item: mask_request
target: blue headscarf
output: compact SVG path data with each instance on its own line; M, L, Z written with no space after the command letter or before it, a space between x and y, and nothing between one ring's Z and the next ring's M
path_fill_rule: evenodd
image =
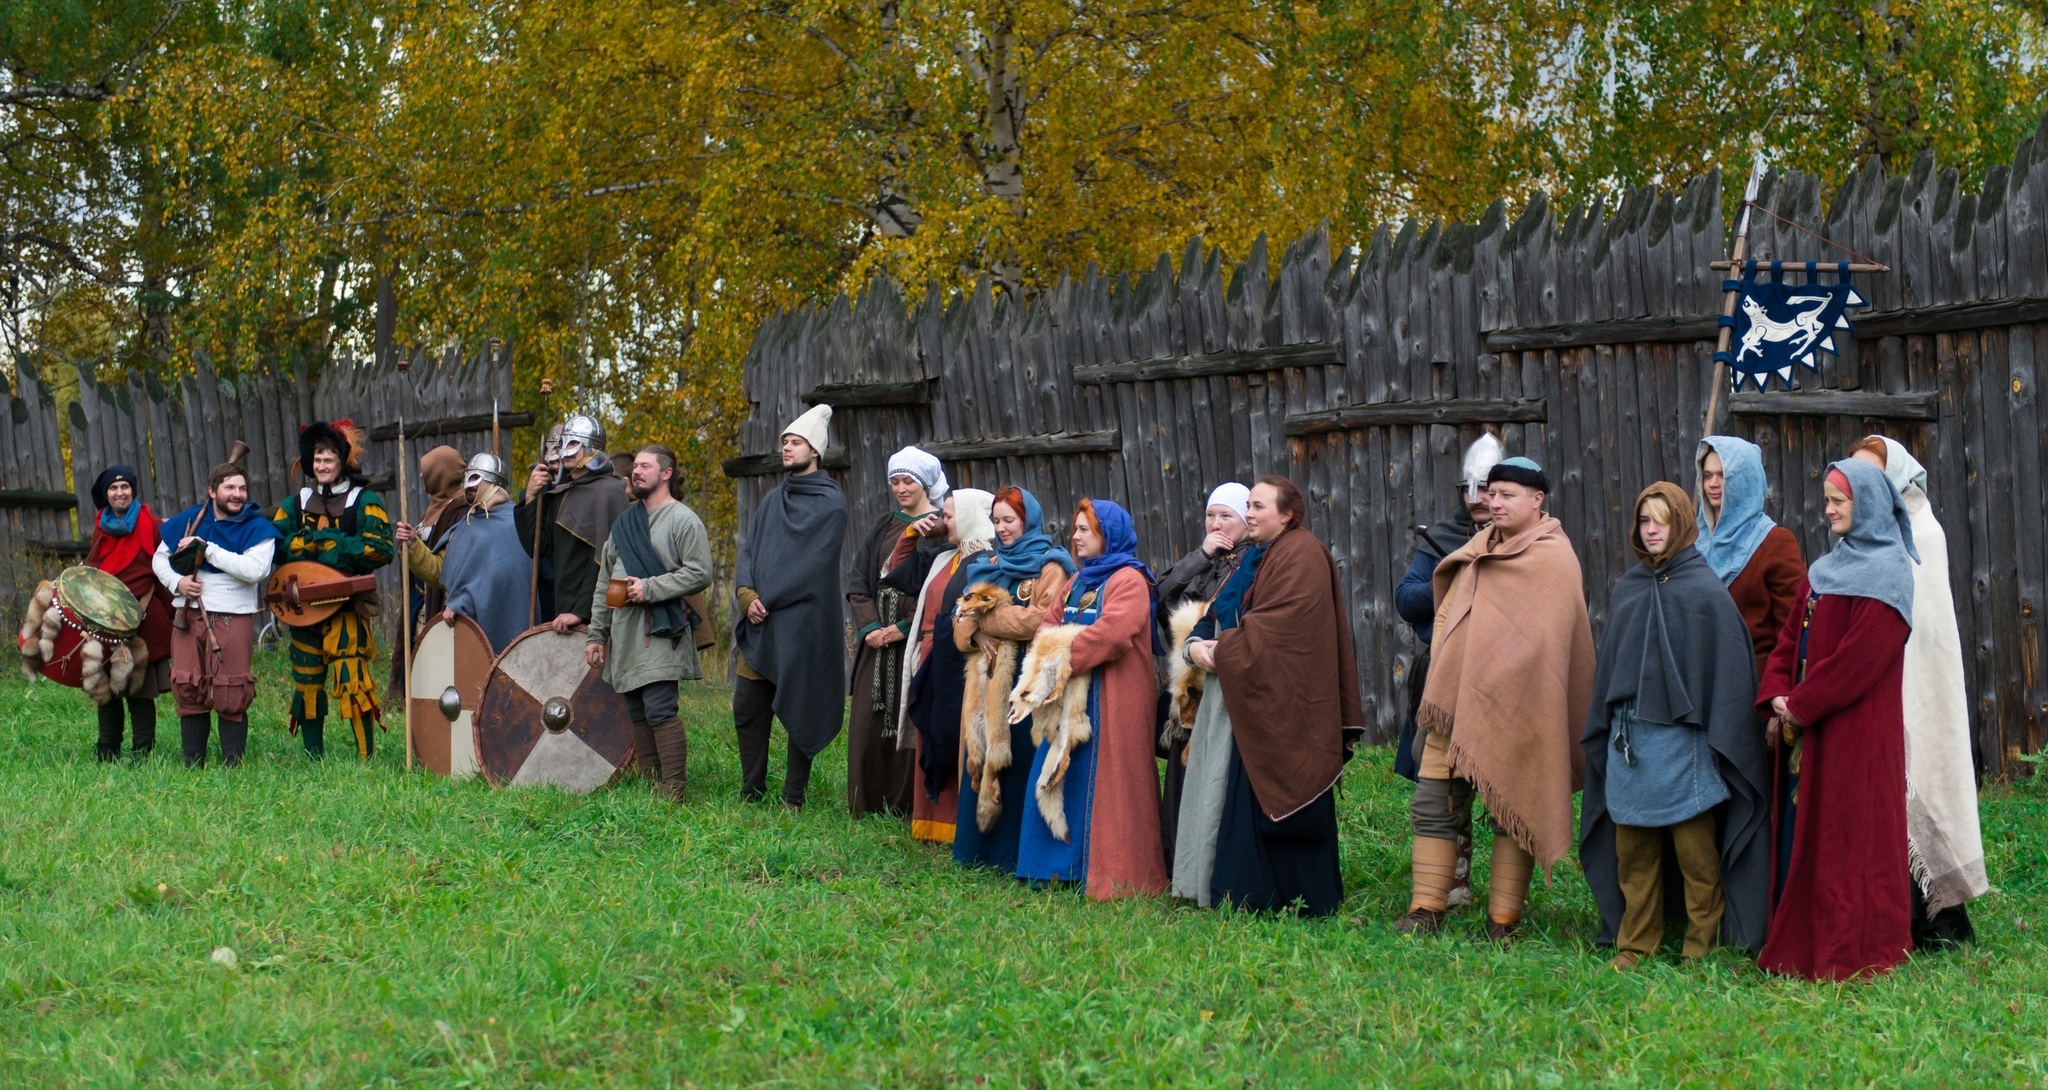
M1814 593L1873 598L1892 606L1910 626L1913 608L1914 566L1919 560L1903 498L1883 471L1865 462L1850 459L1834 462L1829 469L1844 474L1854 504L1849 532L1837 538L1832 550L1808 567L1808 582Z
M1114 574L1126 568L1135 569L1151 586L1157 579L1150 570L1135 554L1138 542L1132 517L1122 506L1106 499L1094 498L1089 501L1104 542L1103 552L1084 561L1068 593L1067 623L1092 624L1099 615L1093 607L1084 611L1076 608L1083 595L1099 591ZM1153 631L1154 655L1165 654L1154 623L1156 611L1156 596L1148 593L1147 629Z
M1699 489L1695 490L1695 507L1700 511L1698 549L1726 586L1738 577L1770 531L1778 525L1763 509L1767 489L1759 446L1734 436L1707 436L1699 445L1695 463L1703 474L1703 461L1709 452L1718 454L1724 466L1724 482L1720 512L1712 512Z
M1058 563L1068 574L1076 571L1076 565L1067 551L1059 547L1043 531L1042 507L1032 494L1019 488L1025 510L1021 512L1025 530L1016 540L1006 545L999 543L993 552L983 554L968 565L966 576L967 586L989 582L1007 591L1014 591L1018 584L1037 577L1048 562Z

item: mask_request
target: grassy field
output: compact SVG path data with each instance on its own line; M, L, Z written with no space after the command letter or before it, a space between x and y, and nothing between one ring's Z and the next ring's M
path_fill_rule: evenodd
M1382 748L1354 760L1342 791L1347 909L1338 920L1309 923L1194 910L1159 901L1104 905L952 868L945 854L881 820L853 824L843 815L843 747L820 760L808 813L742 805L723 691L701 686L687 700L693 737L691 801L679 810L630 785L575 799L550 791L510 792L403 772L397 734L368 767L346 757L310 768L283 731L282 663L270 657L246 768L183 770L167 701L157 757L139 766L93 763L91 714L79 692L10 678L0 694L0 1082L9 1086L924 1085L2048 1086L2048 791L2032 786L1987 796L1983 813L1996 893L1974 906L1981 944L1965 952L1919 958L1887 980L1839 987L1768 979L1735 954L1616 975L1589 942L1596 916L1575 867L1533 896L1531 939L1504 951L1483 944L1470 914L1437 939L1397 938L1385 923L1407 905L1405 792ZM209 959L218 946L236 952L232 971Z

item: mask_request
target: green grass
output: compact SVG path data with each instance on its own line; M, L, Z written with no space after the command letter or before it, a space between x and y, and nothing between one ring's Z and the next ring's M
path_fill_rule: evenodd
M140 766L94 764L92 719L82 694L43 683L0 682L0 1082L10 1086L913 1085L1340 1085L1541 1086L2048 1085L2048 854L2042 839L2048 792L2032 786L1986 796L1984 820L1997 893L1973 906L1981 943L1965 952L1920 958L1883 981L1836 987L1769 979L1733 953L1619 976L1588 943L1596 916L1574 866L1533 895L1530 939L1504 951L1483 944L1470 914L1439 939L1400 939L1385 924L1406 905L1406 794L1382 748L1354 760L1342 790L1346 911L1338 921L1306 922L1195 910L1156 900L1108 905L954 869L945 854L881 820L852 824L843 815L843 747L819 761L808 813L739 804L729 716L719 688L692 690L692 798L677 810L628 785L580 799L404 773L396 734L368 767L344 756L310 768L282 729L282 664L269 657L246 768L183 770L167 700L157 758ZM208 961L221 945L237 952L235 971Z

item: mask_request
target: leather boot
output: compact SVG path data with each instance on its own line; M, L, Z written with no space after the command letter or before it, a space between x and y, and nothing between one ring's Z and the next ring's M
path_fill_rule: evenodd
M679 718L670 718L650 728L659 756L659 780L657 786L658 793L673 801L680 802L683 798L687 774L688 737L686 728Z
M97 706L98 736L95 751L96 759L103 763L112 762L118 758L125 723L122 701L115 699Z
M1412 849L1412 898L1408 913L1395 922L1394 927L1398 933L1433 934L1442 928L1448 909L1448 896L1455 880L1459 853L1458 841L1416 835Z
M1497 834L1495 838L1488 892L1489 904L1488 937L1497 942L1506 942L1516 934L1526 903L1527 892L1534 867L1533 856L1505 834Z
M202 713L195 715L180 715L180 740L184 763L189 767L203 767L205 763L207 746L212 720L211 714Z
M153 749L155 739L157 710L154 698L132 698L127 701L130 722L131 750L133 758L139 761L147 758Z
M640 778L651 786L658 785L661 775L661 760L652 725L635 719L632 723L634 742L634 766Z
M248 733L248 725L246 719L231 719L222 716L218 722L223 768L238 768L242 762L245 752Z

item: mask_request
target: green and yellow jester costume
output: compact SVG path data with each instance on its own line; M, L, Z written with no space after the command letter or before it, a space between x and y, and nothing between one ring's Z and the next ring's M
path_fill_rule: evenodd
M272 519L287 544L280 562L307 560L327 565L349 575L367 575L393 560L395 550L390 517L380 496L365 486L359 467L363 436L350 420L312 423L301 429L299 472L313 482L285 499ZM374 601L359 600L317 625L288 628L294 688L290 711L293 732L299 734L310 758L324 756L324 721L330 710L350 724L360 757L368 759L375 749L374 728L382 724L372 663L377 650L371 620L376 614ZM333 450L342 462L339 477L324 486L312 474L316 451Z

